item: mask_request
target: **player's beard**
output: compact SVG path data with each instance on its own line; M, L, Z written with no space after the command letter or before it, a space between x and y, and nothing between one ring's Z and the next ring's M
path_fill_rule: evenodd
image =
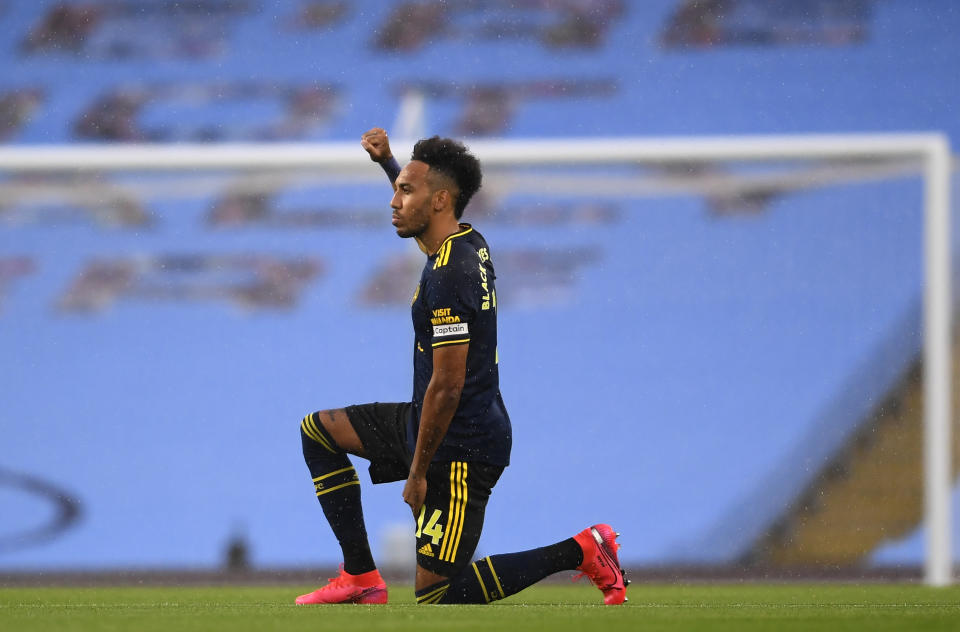
M399 237L404 238L418 237L424 233L426 229L426 225L418 227L413 228L407 227L397 227L396 232Z
M427 229L429 224L429 213L414 213L407 217L398 217L400 223L396 228L397 235L402 238L420 237Z

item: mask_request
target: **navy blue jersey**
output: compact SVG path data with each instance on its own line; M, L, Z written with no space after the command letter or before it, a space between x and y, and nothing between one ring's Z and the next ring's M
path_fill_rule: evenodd
M497 308L494 268L485 239L468 224L460 224L461 230L446 239L435 254L427 258L412 305L412 317L415 334L413 408L408 437L411 453L415 448L424 395L433 373L433 349L447 345L469 344L465 381L459 404L443 441L436 453L433 461L477 461L504 466L508 465L512 439L510 421L499 391L496 312Z

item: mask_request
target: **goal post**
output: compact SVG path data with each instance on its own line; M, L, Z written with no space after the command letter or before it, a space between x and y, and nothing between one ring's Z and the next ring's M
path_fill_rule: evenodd
M925 583L936 587L952 583L951 500L951 363L952 281L950 183L952 157L947 136L937 133L913 133L682 138L652 138L646 137L484 140L469 141L470 147L486 167L633 164L665 166L725 161L752 163L799 160L900 160L915 163L924 183L924 342L923 346L924 420L924 514L926 529ZM368 157L353 143L322 143L314 144L268 144L7 146L0 148L0 173L211 169L324 169L326 173L353 175L372 173ZM394 145L406 146L399 138Z
M951 349L952 289L950 240L951 230L949 193L951 157L948 143L944 137L929 141L924 158L925 196L924 250L925 254L924 333L924 407L925 517L927 550L925 564L925 580L928 585L945 586L952 582L951 501L952 473L951 434Z

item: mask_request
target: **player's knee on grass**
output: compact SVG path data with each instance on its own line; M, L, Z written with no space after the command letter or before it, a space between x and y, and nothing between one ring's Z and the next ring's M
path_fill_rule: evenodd
M425 605L447 603L454 603L445 601L446 594L449 590L450 584L450 580L445 580L422 589L415 592L417 605Z
M431 604L466 604L489 603L517 593L554 573L579 567L583 559L581 547L573 537L554 544L519 552L489 556L476 561L457 571L451 579L442 581L416 592L418 603Z
M470 564L455 576L449 579L416 591L417 604L483 604L502 599L507 596L489 557Z

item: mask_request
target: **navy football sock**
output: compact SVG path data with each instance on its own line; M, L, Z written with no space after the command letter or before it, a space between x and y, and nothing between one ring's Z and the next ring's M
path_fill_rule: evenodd
M358 475L345 453L341 451L319 421L317 413L313 413L304 418L301 424L301 435L304 458L312 476L316 494L326 518L342 549L345 572L355 575L376 569L370 550L362 512L360 485Z
M442 582L416 592L418 604L488 603L514 594L556 572L574 569L582 563L582 550L575 540L571 538L556 544L523 552L490 556L473 563L447 582Z

